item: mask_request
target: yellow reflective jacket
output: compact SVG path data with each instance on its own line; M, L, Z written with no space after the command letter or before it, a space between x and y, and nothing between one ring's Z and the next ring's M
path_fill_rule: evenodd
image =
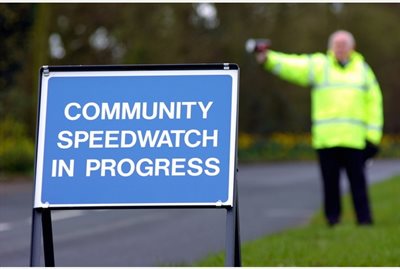
M373 72L364 59L362 55L356 52L352 52L349 62L343 67L338 64L331 50L326 54L319 53L296 55L282 53L269 50L264 67L280 77L286 80L302 86L308 86L312 87L311 100L312 106L311 110L312 120L312 146L317 149L335 147L346 147L358 149L364 149L366 140L379 145L382 136L383 118L383 107L381 90Z

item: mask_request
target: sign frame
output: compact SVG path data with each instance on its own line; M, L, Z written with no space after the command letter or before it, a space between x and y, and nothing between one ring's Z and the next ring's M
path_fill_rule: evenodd
M54 267L55 265L51 210L115 209L164 208L162 209L175 208L213 208L226 210L226 226L225 265L231 267L241 266L240 236L237 175L238 171L237 164L237 142L239 103L239 65L231 63L216 63L214 64L178 64L156 65L106 65L96 66L92 65L66 66L44 66L40 69L36 139L34 174L35 175L31 235L30 266L40 266L41 252L41 242L43 239L44 261L46 267ZM43 119L40 112L44 109L41 101L44 96L42 92L43 77L48 75L52 72L114 72L139 71L143 72L162 71L186 71L190 70L198 72L211 71L213 72L235 70L237 76L232 84L233 90L231 108L231 121L230 138L231 140L229 168L230 172L229 185L229 197L228 202L223 203L219 202L213 203L190 203L186 204L178 203L160 204L156 203L148 204L87 204L59 205L45 204L38 200L38 189L42 183L37 181L38 174L43 167L37 165L43 157L43 142L40 141L43 130L40 129Z

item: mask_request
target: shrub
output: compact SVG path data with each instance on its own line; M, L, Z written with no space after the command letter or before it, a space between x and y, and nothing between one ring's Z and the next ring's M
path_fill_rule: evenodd
M261 161L277 161L300 160L314 160L316 156L315 152L312 148L311 143L311 137L309 133L302 134L288 133L274 133L267 136L245 133L239 133L238 150L238 154L239 160L244 162ZM400 158L400 136L393 134L385 134L380 145L380 152L377 158Z
M0 122L0 173L3 174L23 174L27 173L32 172L33 168L34 158L34 144L32 140L27 136L26 131L24 125L10 118L6 118Z

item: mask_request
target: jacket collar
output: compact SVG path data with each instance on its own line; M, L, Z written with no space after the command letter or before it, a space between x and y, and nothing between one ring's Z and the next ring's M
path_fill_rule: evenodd
M359 53L355 51L352 51L350 55L348 63L345 65L347 66L355 62L362 61L364 61L364 57ZM340 65L337 60L334 54L333 50L329 50L328 49L327 54L329 61L340 66Z

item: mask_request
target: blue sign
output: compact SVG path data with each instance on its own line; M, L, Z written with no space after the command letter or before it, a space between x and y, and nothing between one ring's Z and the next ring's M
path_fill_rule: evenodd
M35 197L34 207L129 206L209 206L232 206L234 173L236 158L236 139L238 70L201 70L117 71L53 71L42 73L37 150Z

